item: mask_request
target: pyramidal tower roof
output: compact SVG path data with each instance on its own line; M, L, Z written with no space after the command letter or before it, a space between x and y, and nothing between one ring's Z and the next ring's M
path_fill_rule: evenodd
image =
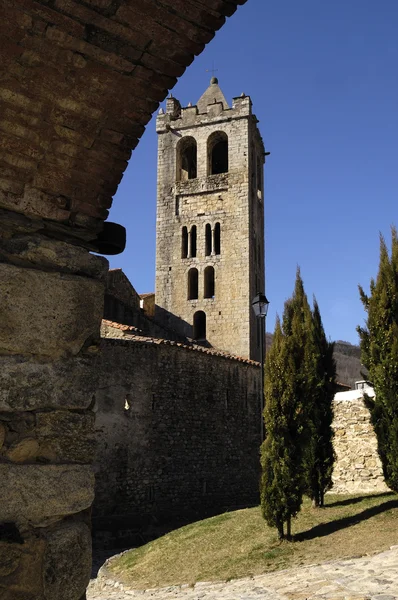
M200 113L207 113L207 105L217 103L222 103L223 107L223 110L230 108L221 89L218 84L218 80L216 77L212 77L209 86L199 99L197 103L198 111Z

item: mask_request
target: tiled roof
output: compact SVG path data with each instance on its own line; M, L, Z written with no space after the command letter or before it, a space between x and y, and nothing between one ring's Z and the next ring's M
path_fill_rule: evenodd
M106 325L119 330L133 334L141 334L144 332L138 328L134 326L127 325L116 322L110 321L111 320L102 319L102 324Z
M135 327L122 324L102 319L102 323L112 328L118 329L129 335L129 341L138 342L149 344L161 345L176 346L183 348L189 351L194 351L230 359L256 366L260 366L260 364L256 361L241 357L217 350L197 345L189 345L174 341L165 339L143 336L141 331Z

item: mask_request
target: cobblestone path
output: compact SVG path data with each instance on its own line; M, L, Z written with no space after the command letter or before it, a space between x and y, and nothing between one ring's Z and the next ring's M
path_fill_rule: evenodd
M138 600L398 600L398 546L394 546L389 550L375 555L347 560L341 560L286 570L264 575L219 583L201 582L192 587L186 585L140 591L129 589L125 589L116 582L104 579L92 580L88 591L87 600L130 600L133 596Z

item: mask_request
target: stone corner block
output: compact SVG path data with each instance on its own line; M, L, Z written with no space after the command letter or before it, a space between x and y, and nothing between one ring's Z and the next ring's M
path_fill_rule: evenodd
M22 465L0 464L0 522L11 522L19 526L34 525L38 526L56 518L81 512L91 506L94 498L94 475L90 466L44 465Z
M1 309L0 332L0 352L8 354L32 354L45 356L58 357L77 354L90 336L99 336L99 330L103 309L104 285L99 281L80 276L22 268L0 262L0 303Z

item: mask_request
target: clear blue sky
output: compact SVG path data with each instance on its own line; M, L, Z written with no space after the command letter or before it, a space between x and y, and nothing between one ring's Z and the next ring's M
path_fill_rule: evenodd
M266 293L271 303L266 330L273 331L276 313L282 314L284 301L292 294L296 265L300 266L308 297L317 296L327 336L357 343L356 325L363 323L364 315L357 291L358 282L368 289L370 278L377 274L380 231L389 241L391 224L397 223L398 157L398 0L332 0L249 0L226 24L180 79L172 92L183 104L195 103L209 83L209 70L214 60L221 87L228 101L243 92L251 96L266 148L271 151L265 169L266 233ZM155 260L156 170L157 142L153 118L131 160L115 198L109 218L127 227L128 243L124 254L111 258L111 268L122 267L138 292L154 291Z

